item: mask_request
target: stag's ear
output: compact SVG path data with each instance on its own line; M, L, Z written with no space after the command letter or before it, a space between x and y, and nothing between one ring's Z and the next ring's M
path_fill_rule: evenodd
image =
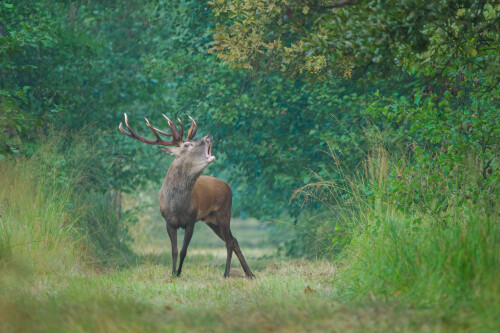
M171 147L159 146L157 147L168 155L177 155L179 151L179 147Z

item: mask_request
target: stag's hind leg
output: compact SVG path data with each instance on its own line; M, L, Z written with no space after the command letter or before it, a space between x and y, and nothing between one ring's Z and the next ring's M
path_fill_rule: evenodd
M230 270L230 266L231 262L233 249L228 247L228 243L225 238L221 231L220 226L212 223L206 223L214 232L218 237L226 243L227 255L224 277L229 277Z
M233 245L233 249L240 262L245 273L247 277L255 277L255 276L251 271L248 265L247 264L245 259L239 246L237 239L233 237L232 239Z
M245 273L249 277L254 277L254 275L251 271L243 255L238 243L237 239L233 237L230 228L230 217L226 217L226 218L218 221L222 222L221 224L215 225L211 223L207 223L214 231L226 244L227 254L226 267L224 277L229 277L231 259L232 257L232 252L234 251L240 262Z

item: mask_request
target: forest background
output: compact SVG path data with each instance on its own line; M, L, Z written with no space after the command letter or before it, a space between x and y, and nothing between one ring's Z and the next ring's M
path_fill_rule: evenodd
M499 97L500 52L499 47L500 5L487 1L339 1L321 0L219 1L82 1L20 1L0 3L0 169L2 173L0 255L5 271L15 262L33 262L33 253L48 253L34 262L65 266L69 243L86 253L83 266L104 269L126 265L137 259L130 248L133 241L130 230L137 221L143 197L156 192L170 160L156 150L126 137L117 130L125 112L136 131L146 134L145 116L157 127L167 126L161 114L187 121L188 114L198 122L200 135L213 134L217 162L206 171L229 182L233 190L233 217L257 217L282 258L320 259L340 263L346 268L336 278L336 296L345 300L401 300L417 308L452 307L441 318L467 312L466 327L491 327L495 309L499 309L498 269L500 262L498 219ZM51 209L27 213L32 202L52 203Z

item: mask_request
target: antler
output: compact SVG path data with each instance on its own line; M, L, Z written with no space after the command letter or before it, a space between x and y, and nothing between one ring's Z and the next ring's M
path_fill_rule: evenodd
M197 130L197 125L193 118L190 115L189 117L191 121L191 126L189 132L188 130L188 135L187 140L190 140L194 138L196 134Z
M134 138L147 144L161 145L170 146L179 146L183 141L182 137L184 132L183 123L178 119L181 126L181 133L178 132L175 123L173 122L167 117L163 115L168 121L169 126L171 133L165 132L156 128L151 125L147 118L145 118L146 124L151 130L155 136L156 140L147 139L135 133L135 131L129 126L128 122L128 118L125 112L124 114L126 126L130 132L128 132L122 127L122 123L120 123L119 128L121 132L130 137ZM197 126L194 120L190 117L191 121L191 127L188 133L187 140L191 140L195 135L197 130ZM172 137L171 141L164 140L157 134L159 133L166 136Z

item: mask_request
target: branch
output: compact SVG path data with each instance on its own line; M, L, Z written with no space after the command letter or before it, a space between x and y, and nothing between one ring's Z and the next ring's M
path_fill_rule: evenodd
M315 0L298 0L304 3L309 7L312 9L317 10L322 10L329 9L338 8L355 5L359 3L361 1L359 0L344 0L330 1L326 2Z

